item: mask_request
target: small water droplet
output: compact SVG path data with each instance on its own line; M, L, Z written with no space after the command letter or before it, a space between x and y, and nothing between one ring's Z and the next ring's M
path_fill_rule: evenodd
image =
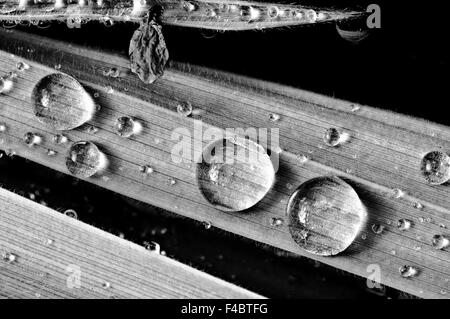
M119 77L120 75L120 71L116 68L114 67L110 69L109 76L115 78Z
M38 120L56 130L71 130L83 124L88 121L93 117L95 110L95 103L91 97L77 80L65 74L59 73L55 73L46 76L41 79L34 88L32 94L32 104L34 109L34 113Z
M105 289L109 289L111 286L111 284L110 283L105 281L105 282L102 283L102 287Z
M142 124L138 121L137 121L132 118L127 116L124 116L117 119L115 127L116 131L116 133L120 136L128 138L130 136L139 134L142 130Z
M338 129L334 128L330 128L326 130L324 136L323 135L323 140L325 144L331 147L335 147L341 143L342 142L342 138L341 133Z
M396 255L396 251L395 250L391 250L391 253L392 255Z
M367 213L362 203L357 194L352 187L338 177L330 176L332 177L320 177L309 180L299 186L291 196L287 205L286 212L289 218L289 228L291 235L296 243L305 250L311 253L324 256L335 255L345 250L353 241L360 231L366 219ZM340 219L340 223L335 222Z
M410 220L404 219L399 219L397 223L397 228L402 231L404 231L409 230L412 225L412 222Z
M91 176L98 172L99 172L106 168L107 162L106 156L102 153L94 143L86 141L81 141L73 144L72 145L69 151L69 153L66 159L66 166L70 173L78 177L82 178L86 178Z
M151 242L144 242L145 249L149 250L150 251L154 252L158 254L160 254L160 245L157 243L153 241L149 241Z
M84 127L84 131L90 134L96 134L99 130L98 128L92 125L87 125Z
M100 94L97 92L96 92L93 94L94 98L99 98Z
M293 185L291 183L287 183L286 186L287 189L289 190L293 188Z
M412 266L404 265L399 268L399 272L402 277L406 278L410 278L416 276L418 273L418 269Z
M421 247L420 246L416 246L415 245L414 250L419 251L421 250Z
M212 223L208 221L203 221L202 224L205 229L208 230L212 227Z
M422 175L429 184L434 185L440 185L445 183L450 180L450 156L445 153L438 151L434 151L425 155L422 160L420 168Z
M298 155L297 157L300 163L302 163L302 164L308 161L308 157L302 154Z
M12 89L13 85L13 81L12 80L8 78L0 77L0 94L8 93Z
M66 136L62 134L57 134L52 137L52 141L57 144L66 144L64 143L68 142L68 140L67 136Z
M392 192L392 197L397 199L403 196L404 196L404 192L401 190L397 188L395 189L393 189Z
M50 246L54 244L54 240L52 239L46 239L45 241L45 245L48 246Z
M366 238L367 240L367 235L366 234L362 234L361 237L361 239L365 240Z
M374 233L377 234L381 234L383 231L385 227L383 225L377 224L373 224L371 228Z
M347 168L346 171L347 174L351 174L352 173L352 169L351 168Z
M270 224L272 226L277 226L275 227L283 225L283 219L274 217L272 219L271 217Z
M47 155L53 157L51 156L56 156L57 152L51 149L47 149L46 155L47 153Z
M4 253L2 256L3 261L10 263L12 263L16 261L17 260L17 256L15 254L7 252L8 253Z
M2 123L0 123L0 132L6 132L7 128L6 124Z
M75 210L71 209L68 209L64 211L64 215L65 215L72 218L77 219L78 219L78 216Z
M418 217L418 221L422 223L425 221L424 217Z
M448 227L444 224L440 224L439 227L442 228L446 228Z
M151 166L147 165L143 165L139 167L139 169L142 173L146 175L150 174L154 172L154 170Z
M32 147L32 146L40 144L42 142L42 138L40 135L30 132L28 132L24 135L23 140L27 146Z
M432 219L429 217L428 217L424 220L428 223L431 223Z
M440 293L443 295L446 295L447 293L447 291L443 289L441 291L440 289Z
M424 208L422 204L418 202L414 203L413 207L417 209L422 210Z
M206 200L218 209L225 211L241 211L251 207L260 201L267 193L270 189L275 179L275 173L272 162L263 147L256 143L248 139L238 137L235 139L230 138L216 140L205 147L203 151L202 162L197 164L197 179L200 190Z
M444 249L450 245L450 239L443 235L434 235L432 239L432 244L434 248L440 250Z
M280 120L280 115L278 114L273 113L269 114L269 121L272 122L276 122Z
M169 184L173 186L174 185L176 184L176 180L172 178L169 178L168 180Z
M108 86L105 88L105 92L109 94L113 94L114 93L114 89L110 86Z
M17 70L22 71L28 70L30 67L29 65L23 62L17 62L16 66Z
M186 116L186 117L191 115L193 111L193 107L192 106L189 102L184 102L186 103L179 103L177 106L177 110L178 114L183 115L181 116Z
M55 64L54 67L54 69L59 70L61 69L61 64Z

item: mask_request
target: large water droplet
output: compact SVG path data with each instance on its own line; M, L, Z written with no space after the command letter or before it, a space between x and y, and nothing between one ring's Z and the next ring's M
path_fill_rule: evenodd
M410 278L416 276L418 273L418 269L412 266L404 265L399 268L399 272L402 277L406 278Z
M93 99L85 90L77 80L65 74L59 73L55 73L43 77L36 85L32 93L32 102L35 114L39 121L57 130L70 130L79 126L90 120L93 116L96 108Z
M338 254L346 249L354 240L361 230L366 219L367 213L362 203L354 189L340 178L334 177L319 177L307 181L298 187L291 196L286 210L289 220L289 229L292 237L299 246L309 252L314 254L326 256Z
M397 228L402 231L404 231L410 229L412 222L410 220L404 219L399 219L397 223Z
M81 178L86 178L91 176L98 172L102 171L107 165L107 160L105 156L98 148L94 143L87 141L81 141L73 144L70 149L68 155L66 159L66 166L71 174Z
M434 235L432 239L432 243L433 247L439 250L444 249L450 245L450 239L443 235Z
M115 126L117 134L123 137L127 138L140 133L142 130L142 124L138 121L137 121L132 118L127 116L124 116L117 119L116 126Z
M357 44L365 39L370 35L369 30L365 19L348 19L339 21L336 25L336 29L339 35L345 40L353 44Z
M427 182L432 185L438 185L443 184L450 180L450 156L445 153L438 151L434 151L425 155L422 160L421 165L421 172Z
M258 144L250 140L238 137L233 138L217 140L208 145L203 151L202 161L197 166L197 177L199 188L205 199L218 209L225 211L241 211L250 208L260 201L267 193L270 189L274 181L275 175L274 167L266 151Z

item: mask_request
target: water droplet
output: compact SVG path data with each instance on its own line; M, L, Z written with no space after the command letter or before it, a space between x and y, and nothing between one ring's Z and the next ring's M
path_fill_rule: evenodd
M24 135L23 140L27 146L32 147L32 146L40 144L42 141L42 137L34 133L28 132Z
M217 13L215 9L213 8L207 8L205 11L205 15L208 17L216 17L217 15Z
M153 241L149 242L144 242L144 245L147 250L154 252L158 254L160 254L160 245L157 243Z
M188 102L184 103L179 103L177 106L177 110L178 114L185 116L187 116L186 117L191 115L193 110L192 105Z
M114 89L110 86L107 86L105 89L106 93L110 94L114 93Z
M68 209L64 211L64 215L65 215L72 218L77 219L78 219L78 216L75 210L71 209Z
M4 132L8 129L7 128L6 124L2 123L0 123L0 132Z
M429 217L428 217L424 220L428 223L431 223L432 219Z
M32 101L34 113L38 120L56 130L71 130L83 124L88 121L93 117L95 110L95 104L93 100L77 80L65 74L59 73L55 73L43 77L34 88L32 94Z
M197 179L200 190L206 200L218 209L225 211L241 211L250 208L260 201L267 193L270 189L275 179L275 173L272 162L263 147L256 143L248 139L237 137L234 139L219 139L209 144L203 151L202 162L197 164Z
M270 6L267 11L268 16L271 18L275 18L279 16L279 11L278 7L274 6Z
M376 234L381 234L383 231L385 227L383 225L377 224L373 224L371 228L372 228L372 231Z
M324 143L329 146L334 147L338 145L342 142L342 138L341 133L338 129L334 128L330 128L326 130L323 139Z
M61 68L61 64L55 64L54 67L56 70L60 70Z
M446 295L447 293L447 291L443 289L439 292L443 295Z
M274 217L272 219L271 217L270 224L272 226L279 226L283 225L283 219Z
M173 186L174 185L176 184L176 180L172 178L169 178L168 180L169 184Z
M185 10L189 12L191 12L196 10L196 6L195 4L191 2L185 1L182 5Z
M355 45L359 43L365 39L370 35L369 29L367 27L366 19L347 19L339 21L336 25L336 29L339 35L345 40Z
M356 105L353 104L351 108L351 112L356 112L360 110L360 106Z
M315 22L317 19L317 14L315 10L311 9L310 9L306 11L305 14L306 19L311 22Z
M208 221L203 221L202 224L205 229L208 230L212 227L212 223Z
M58 153L57 152L51 149L48 149L47 151L47 155L50 156L54 156Z
M422 204L418 202L414 203L413 207L417 209L422 210L424 208Z
M420 246L416 246L415 245L414 250L418 251L422 249L421 248Z
M406 278L410 278L416 276L418 273L418 269L412 266L404 265L399 268L399 272L402 277Z
M418 221L422 223L425 221L424 217L418 217Z
M260 10L251 6L242 6L241 9L240 14L243 19L248 21L250 22L256 20L260 18L261 12Z
M391 253L392 255L396 255L396 251L395 250L391 250Z
M17 70L22 71L28 70L30 67L29 65L23 62L18 62L16 65Z
M97 98L101 95L97 92L96 92L93 94L94 98Z
M351 168L347 168L346 171L347 174L351 174L352 173L352 169Z
M138 121L135 120L130 117L126 116L124 116L117 119L115 127L116 131L116 133L120 136L125 137L127 138L140 133L142 130L142 124Z
M361 239L365 240L366 238L367 240L367 235L366 234L362 234L361 237Z
M302 164L308 161L308 157L302 154L298 155L297 157L300 163L302 163Z
M0 77L0 94L8 93L12 88L13 86L13 82L11 79L7 78Z
M291 183L287 183L286 186L286 188L290 190L291 188L292 190L293 186Z
M94 143L86 141L81 141L73 144L72 145L69 151L69 153L66 159L66 166L70 173L78 177L82 178L86 178L91 176L98 172L102 171L107 165L107 160L105 156L98 148Z
M105 282L102 283L102 287L105 289L109 289L111 286L111 284L110 283L105 281Z
M362 203L357 194L352 187L336 176L314 178L307 181L294 191L290 198L286 211L289 218L289 229L292 237L299 246L311 253L324 256L335 255L345 250L354 240L360 231L366 219L367 213Z
M392 197L396 198L397 199L403 196L404 196L404 192L401 190L397 188L395 189L393 189L392 192Z
M412 222L409 220L405 219L401 219L397 221L397 228L402 231L404 231L409 230L412 225Z
M57 134L52 137L52 141L57 144L64 144L68 142L68 138L65 135L61 134Z
M46 239L45 241L45 245L48 246L50 246L54 244L54 240L52 239Z
M140 166L139 170L144 174L150 174L154 172L154 170L151 166L147 165L143 165L141 166Z
M446 228L448 227L444 224L440 224L439 227L442 228Z
M90 134L94 134L98 132L99 129L96 127L92 125L87 125L84 127L84 131Z
M445 183L450 180L450 156L445 153L438 151L434 151L425 155L422 160L421 165L421 172L423 176L428 183L432 185L440 185Z
M116 68L114 67L110 69L109 76L115 78L119 77L120 75L120 71Z
M280 120L280 115L274 113L270 113L272 114L269 114L269 121L272 122L276 122Z
M17 256L15 254L7 252L8 253L4 253L2 256L3 261L10 263L12 263L16 261L17 260Z
M444 249L450 245L450 239L446 237L443 235L434 235L432 239L432 244L434 248L440 250Z

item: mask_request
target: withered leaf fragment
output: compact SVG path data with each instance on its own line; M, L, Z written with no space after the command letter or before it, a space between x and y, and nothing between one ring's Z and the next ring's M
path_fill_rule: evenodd
M132 72L136 73L143 82L150 84L163 75L166 62L168 61L169 55L163 35L161 26L152 18L148 17L142 21L140 26L134 33L130 42L129 53Z

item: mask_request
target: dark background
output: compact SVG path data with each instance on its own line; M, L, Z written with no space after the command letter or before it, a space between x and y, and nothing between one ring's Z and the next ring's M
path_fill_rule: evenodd
M382 24L380 30L374 30L368 38L357 45L345 41L338 35L335 24L328 24L261 31L227 32L215 32L165 26L163 30L169 51L171 60L207 67L285 84L351 101L391 110L449 125L447 96L449 68L448 4L427 2L419 5L409 1L344 1L308 1L300 3L328 7L366 8L370 2L381 5ZM368 289L364 278L360 278L304 258L292 256L286 253L213 228L206 231L201 224L125 198L121 196L19 158L3 156L0 160L0 182L5 187L61 211L71 208L76 210L81 220L140 244L146 241L157 241L168 256L267 296L278 298L400 298L411 297L392 289L372 290ZM29 27L22 30L126 55L130 38L137 26L121 23L108 28L96 23L90 23L79 29L69 29L63 24L57 24L45 30Z

